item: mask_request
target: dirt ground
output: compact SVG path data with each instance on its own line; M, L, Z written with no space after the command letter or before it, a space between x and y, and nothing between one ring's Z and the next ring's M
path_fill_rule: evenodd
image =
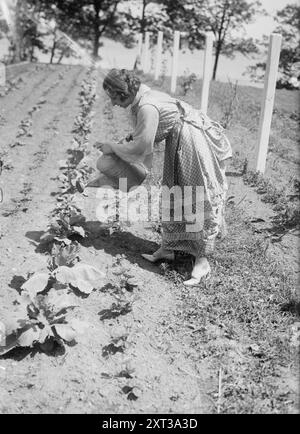
M190 334L192 326L182 314L188 291L168 280L157 266L147 264L141 257L140 253L153 251L159 242L159 236L150 225L136 224L112 235L96 220L97 190L89 189L88 196L76 195L76 200L87 220L88 237L81 243L80 260L107 272L107 285L86 297L78 296L79 306L73 313L74 317L84 321L85 327L75 346L68 346L50 356L37 349L17 349L0 359L0 413L217 413L218 371L207 362L206 358L199 358L197 346L191 344ZM41 234L46 230L50 214L55 206L58 187L59 161L67 158L72 141L72 131L74 120L79 111L78 89L87 72L81 67L35 65L22 72L22 80L7 95L0 98L0 114L1 156L5 164L0 183L4 191L4 201L0 206L0 317L5 320L10 314L9 308L28 273L46 270L47 256L39 251L36 244ZM114 140L129 132L128 114L120 110L111 110L103 94L99 80L93 128L89 140L91 145L98 140ZM272 213L258 198L254 192L237 178L231 178L230 193L235 196L247 218L260 214L266 221ZM125 292L122 297L114 292L110 271L118 255L122 255L123 264L138 282L138 289L132 292ZM286 241L289 257L283 254L282 261L293 259L293 270L298 270L295 246ZM285 370L283 375L295 395L297 386L293 370ZM22 121L30 118L27 134L17 137ZM90 148L91 154L85 159L94 167L98 152ZM155 170L161 170L161 150L157 150Z

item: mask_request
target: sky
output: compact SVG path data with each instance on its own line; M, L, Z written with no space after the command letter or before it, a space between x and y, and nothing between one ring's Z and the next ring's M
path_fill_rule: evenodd
M256 38L260 38L264 34L269 34L273 31L276 26L273 18L269 16L265 17L259 17L259 15L253 24L247 26L247 30L252 37ZM262 5L265 10L270 14L275 14L277 10L284 8L288 4L299 3L299 0L261 0Z

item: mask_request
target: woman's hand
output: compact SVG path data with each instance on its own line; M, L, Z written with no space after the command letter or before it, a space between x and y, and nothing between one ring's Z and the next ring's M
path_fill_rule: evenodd
M125 138L126 141L128 142L133 141L133 134L131 133L129 133Z
M104 142L96 142L94 145L94 147L101 151L104 155L110 154L114 153L110 143Z

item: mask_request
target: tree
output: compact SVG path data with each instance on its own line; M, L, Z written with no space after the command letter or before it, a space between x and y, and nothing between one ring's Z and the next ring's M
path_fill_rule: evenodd
M68 44L60 38L57 29L62 31L75 40L86 40L91 41L93 56L97 58L101 43L101 39L104 35L113 38L118 38L122 33L121 23L119 18L118 6L122 0L24 0L17 0L16 13L16 21L18 28L17 35L21 35L16 45L16 49L22 45L22 33L26 25L22 21L24 17L20 11L26 3L29 10L29 15L31 18L31 31L34 27L34 23L42 19L48 21L52 21L56 24L52 29L48 29L48 34L51 34L53 43L50 49L52 61L57 50L61 50L59 54L68 52Z
M51 3L53 7L53 12L55 19L59 21L59 28L76 40L81 39L92 41L94 59L98 57L99 49L101 45L101 38L104 36L116 37L118 33L123 33L118 19L118 6L122 0L66 0L62 1L58 0L50 0L47 4Z
M277 87L286 87L291 88L295 87L299 88L300 72L300 38L299 34L300 28L300 6L295 4L290 4L281 10L278 11L275 18L278 23L278 25L275 31L281 33L283 37L283 44L280 57L279 67L281 75L277 83Z
M279 78L277 82L277 88L284 88L291 89L300 88L300 37L299 33L300 29L300 6L295 4L288 4L287 6L277 12L274 18L278 24L274 31L278 33L282 34L283 40L279 63ZM255 80L259 80L263 78L266 68L266 62L259 62L254 65L249 67L247 72L250 73L251 78ZM267 49L269 41L265 35L263 45Z
M190 49L202 49L204 41L204 33L208 31L214 32L215 40L215 59L213 71L213 79L216 79L217 69L221 53L228 57L233 57L235 52L239 52L245 55L258 52L257 44L255 40L246 36L245 25L251 23L257 13L265 13L261 8L261 2L257 0L253 1L239 0L188 0L184 1L178 0L165 0L166 9L173 27L185 31L187 35L187 42ZM242 37L237 35L242 33Z
M123 31L120 40L124 43L126 47L131 48L136 43L136 34L141 33L144 35L147 31L153 34L157 34L158 31L163 30L164 32L164 42L167 46L171 40L172 34L171 28L168 25L169 18L166 12L166 8L162 1L146 0L140 0L136 1L122 1L122 10L120 14L120 18L122 22Z
M39 36L39 40L36 46L45 53L50 53L50 63L60 63L64 57L68 57L74 53L69 43L60 30L63 27L68 33L73 34L76 28L75 24L78 24L72 18L67 19L65 12L57 8L55 2L46 0L27 0L29 10L27 14L27 17L32 26L36 25L40 32Z
M9 63L14 63L26 60L30 60L31 61L36 60L35 55L35 48L43 49L44 47L42 37L43 35L38 28L38 24L32 21L29 17L32 12L30 3L26 0L11 0L6 6L9 13L9 20L7 21L8 27L8 31L6 34L10 42L10 52L6 61Z

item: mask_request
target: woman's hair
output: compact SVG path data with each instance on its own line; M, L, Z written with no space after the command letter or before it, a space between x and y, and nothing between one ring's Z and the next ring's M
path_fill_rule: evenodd
M124 69L118 70L120 69L112 69L107 75L104 80L103 85L104 90L110 92L117 93L122 100L126 100L129 96L136 96L137 93L140 87L141 82L139 78L131 71Z

